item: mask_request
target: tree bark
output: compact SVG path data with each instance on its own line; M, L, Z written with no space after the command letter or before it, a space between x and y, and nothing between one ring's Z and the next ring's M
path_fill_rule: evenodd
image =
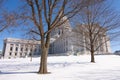
M91 62L95 63L94 52L94 48L93 47L95 46L91 45L91 52L90 50L91 54Z
M40 67L38 73L41 74L47 74L48 73L47 68L47 58L49 50L50 38L50 33L48 33L46 37L46 41L44 38L44 34L42 37L41 35L41 61L40 59L41 63L40 61Z
M40 67L38 73L41 74L47 74L48 73L47 68L47 59L48 49L44 47L45 48L41 49L42 51L41 56L41 60Z
M47 74L48 73L47 70L47 61L48 49L45 45L44 36L45 35L41 36L41 53L40 66L38 73L41 74Z
M94 54L94 52L91 52L91 62L95 63Z

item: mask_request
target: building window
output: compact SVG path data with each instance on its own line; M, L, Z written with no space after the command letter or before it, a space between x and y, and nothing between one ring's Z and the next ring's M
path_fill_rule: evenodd
M12 54L10 51L9 55L11 56Z
M10 46L13 46L13 44L10 44Z
M60 29L58 33L60 36Z
M32 53L32 48L30 50Z
M23 48L21 48L21 51L23 51Z
M29 56L32 56L32 53L29 53Z
M20 53L20 57L22 57L22 53Z
M15 53L15 56L17 56L17 53Z
M18 51L18 47L16 47L16 51Z
M13 49L13 47L10 47L10 51L14 50Z

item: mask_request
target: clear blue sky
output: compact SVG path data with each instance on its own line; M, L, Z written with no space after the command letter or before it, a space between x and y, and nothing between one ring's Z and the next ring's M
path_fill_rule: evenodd
M22 35L24 35L21 31L17 30L12 32L13 31L9 32L6 30L4 32L0 33L0 50L4 49L3 48L3 41L4 39L9 37L14 38L26 38ZM16 7L20 5L20 2L16 0L6 0L8 1L5 6L8 10L12 10L17 8ZM112 5L110 6L114 7L115 10L119 11L120 14L120 0L108 0L108 3L112 1ZM112 41L111 44L112 52L117 51L115 50L120 50L120 44L119 40L117 41ZM17 2L16 3L16 1L17 1Z
M111 46L112 52L117 51L115 50L120 50L120 40L115 40L111 41ZM107 1L112 1L113 2L111 6L120 13L120 0L109 0Z

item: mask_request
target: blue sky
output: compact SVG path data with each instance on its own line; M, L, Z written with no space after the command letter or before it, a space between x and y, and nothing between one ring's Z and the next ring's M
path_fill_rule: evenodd
M112 41L111 42L111 46L112 52L117 51L115 50L120 50L120 41L118 40L114 40ZM107 1L112 1L113 2L111 6L120 13L120 0L109 0Z
M15 31L11 32L13 31L8 32L8 30L3 31L5 32L0 33L0 50L4 49L3 48L3 41L4 39L9 37L14 38L24 38L26 37L22 35L25 35L19 30ZM15 8L20 5L20 2L16 0L7 0L8 2L7 1L5 7L9 10L17 9ZM120 13L120 0L109 0L107 1L110 2L112 1L112 5L111 6ZM117 51L115 50L120 50L120 44L119 40L117 41L112 41L111 44L112 52Z

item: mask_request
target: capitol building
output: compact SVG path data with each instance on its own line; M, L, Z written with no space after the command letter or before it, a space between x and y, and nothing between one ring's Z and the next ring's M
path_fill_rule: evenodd
M88 32L84 30L86 30L87 29L83 29L87 26L84 24L80 24L78 25L74 28L72 28L69 22L69 20L67 20L66 23L65 23L59 27L55 28L51 33L51 39L50 50L49 52L53 54L60 54L71 55L75 55L90 54L90 50L87 48L90 48L89 45L90 47L89 42L90 44L88 36L84 34ZM96 50L95 54L110 54L111 52L110 41L108 35L106 33L105 29L101 27L97 24L94 24L96 30L99 29L100 29L100 31L97 38L98 38L95 43L96 44L94 44L97 50Z
M90 54L89 49L88 51L87 46L90 46L84 42L88 42L87 38L88 37L83 34L78 34L75 29L79 30L77 28L81 26L85 26L83 25L85 24L77 26L76 28L72 28L69 22L69 20L67 20L64 24L54 29L51 33L50 45L49 54L56 55L77 55ZM23 57L36 56L40 55L41 51L41 45L40 47L41 42L40 41L30 40L20 39L12 38L8 38L4 40L4 45L3 52L4 58L12 58ZM107 54L111 53L110 43L109 38L105 33L103 37L103 35L100 36L98 41L95 43L100 44L101 42L102 44L97 51L94 53L97 54ZM98 27L100 27L99 24ZM82 30L84 30L83 28ZM102 43L103 41L104 43Z

